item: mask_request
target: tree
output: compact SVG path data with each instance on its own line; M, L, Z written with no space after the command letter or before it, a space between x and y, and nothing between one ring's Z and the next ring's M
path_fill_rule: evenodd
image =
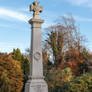
M80 74L79 69L80 64L84 63L86 60L86 58L83 53L85 47L86 51L88 50L86 49L84 44L86 40L85 40L84 36L81 35L79 31L79 28L76 26L74 18L71 16L67 16L69 17L62 17L62 22L60 21L61 19L59 19L58 24L51 26L50 25L47 29L46 27L47 33L47 37L45 41L44 40L44 45L43 45L46 50L45 51L48 55L48 51L50 53L49 57L50 59L50 57L53 58L54 66L58 68L58 67L62 69L67 68L65 67L70 67L72 70L73 74L78 75Z
M8 87L6 86L6 83L9 83L10 86L10 92L20 92L23 86L23 82L22 81L23 81L23 72L21 68L21 63L13 59L11 55L3 54L0 53L0 76L2 81L0 81L1 82L1 86L0 87L2 87L2 90L4 90L3 88L6 88L7 87L7 91L8 91ZM3 85L6 86L6 87L3 87ZM2 83L2 81L4 82ZM3 83L5 83L4 85ZM5 73L6 73L6 74ZM2 77L1 76L2 76Z
M49 70L45 76L45 80L47 81L49 89L49 92L56 92L56 87L61 87L62 83L61 76L61 70L56 70L56 68L53 68Z
M63 31L64 27L60 25L55 25L57 26L51 26L48 28L46 29L51 32L48 34L48 37L46 41L46 45L47 43L50 51L51 50L50 53L51 51L52 55L54 62L54 63L57 67L59 63L60 65L61 61L64 61L64 55L63 51L64 41L64 36L65 32ZM52 49L50 49L50 48L51 48Z
M17 48L18 49L13 49L13 58L16 60L21 61L22 54L21 53L19 49Z
M10 81L8 77L7 76L7 72L5 70L1 73L0 80L0 92L10 92Z
M49 60L49 55L45 49L46 48L42 49L42 56L43 60L42 58L43 62L43 63L47 63Z
M16 50L15 48L11 54L13 58L21 63L21 67L23 71L24 76L23 77L23 81L24 85L22 89L22 91L24 91L25 83L27 82L29 74L30 68L30 63L28 57L24 56L21 52L20 49L17 48Z
M57 69L54 67L50 69L46 72L47 71L44 71L48 74L45 75L45 80L47 81L49 89L49 92L62 92L57 89L60 89L62 85L66 82L71 81L73 79L72 72L70 68L65 68L64 70L58 69Z
M73 77L72 73L71 68L67 67L68 68L63 69L61 73L61 79L63 83L70 81L74 78Z
M24 91L25 85L26 81L27 82L29 74L30 68L29 70L30 66L29 62L27 58L24 58L22 62L22 67L24 76L23 79L24 77L23 81L24 85L22 90Z

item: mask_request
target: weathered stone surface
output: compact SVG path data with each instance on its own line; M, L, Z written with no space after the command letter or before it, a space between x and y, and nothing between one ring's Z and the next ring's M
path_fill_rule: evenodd
M37 5L39 5L39 2L33 2L33 3L30 7L30 11L33 11L33 18L38 19L40 19L39 13L42 12L42 7Z
M48 90L47 83L42 79L32 79L34 80L29 80L27 83L25 88L26 92L48 92Z
M31 5L31 11L33 11L33 18L29 20L29 22L31 25L31 59L30 72L29 79L27 83L26 84L25 88L25 92L48 92L48 88L47 84L44 80L43 74L43 70L42 55L42 50L41 41L42 43L41 38L41 24L45 21L40 19L39 14L42 10L42 8L37 5L40 3L36 2L32 2L34 3Z

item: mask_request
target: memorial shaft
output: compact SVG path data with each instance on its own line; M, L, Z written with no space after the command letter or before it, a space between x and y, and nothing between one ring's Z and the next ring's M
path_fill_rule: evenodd
M43 22L43 20L37 19L32 19L28 22L31 24L31 70L30 68L31 71L30 76L31 74L31 78L39 78L39 79L43 78L43 71L42 56L42 50L41 41L42 43L41 38L41 25Z

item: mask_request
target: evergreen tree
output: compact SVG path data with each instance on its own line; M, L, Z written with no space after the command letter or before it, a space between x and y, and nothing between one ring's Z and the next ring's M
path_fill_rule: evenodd
M29 74L30 68L30 63L28 58L21 53L20 49L16 48L18 49L14 49L12 54L13 58L21 63L21 67L23 71L24 76L23 77L23 81L24 85L22 89L22 91L24 91L25 83L27 82Z

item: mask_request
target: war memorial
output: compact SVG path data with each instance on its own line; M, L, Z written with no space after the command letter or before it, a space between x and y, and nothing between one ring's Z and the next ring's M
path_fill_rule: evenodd
M42 53L41 38L41 26L43 22L44 24L44 20L40 19L40 14L42 11L42 7L37 5L39 5L39 2L35 1L30 7L30 11L33 11L33 18L29 20L29 22L31 25L31 53L30 51L31 55L31 59L30 72L29 79L26 84L25 87L25 92L48 92L48 88L47 84L44 79L43 72L43 68L42 57Z

